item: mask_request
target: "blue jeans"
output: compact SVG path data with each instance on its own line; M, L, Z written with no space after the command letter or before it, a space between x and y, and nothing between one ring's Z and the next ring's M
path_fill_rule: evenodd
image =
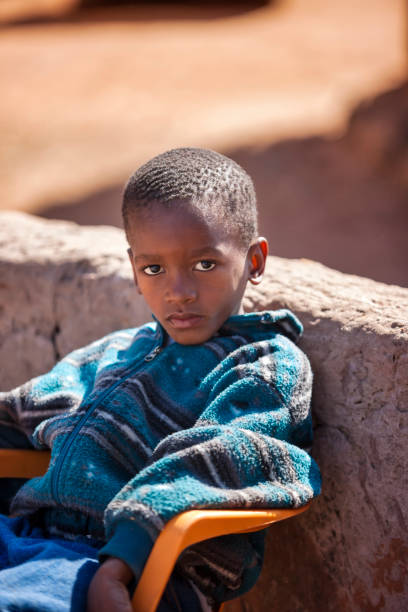
M99 566L97 547L93 546L84 538L80 541L73 542L59 538L46 538L41 527L32 526L29 520L23 517L11 518L0 515L0 612L86 612L86 597L89 584ZM189 583L176 575L173 575L158 608L158 612L199 612L201 607L197 596Z

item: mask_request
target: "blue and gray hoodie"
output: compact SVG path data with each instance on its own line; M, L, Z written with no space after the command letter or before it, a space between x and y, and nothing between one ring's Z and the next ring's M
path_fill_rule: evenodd
M303 328L294 315L285 310L230 316L216 335L201 345L170 344L162 327L156 322L113 333L66 356L49 372L10 392L0 394L0 430L17 429L30 439L35 448L52 450L50 466L45 476L29 480L18 492L11 507L14 514L40 516L48 535L74 539L86 535L99 543L101 559L111 555L126 561L138 579L154 542L166 522L187 509L294 507L302 505L320 492L320 472L308 453L312 440L310 405L312 375L308 360L295 343ZM239 595L253 586L262 566L264 533L220 537L197 545L181 554L177 568L212 601L223 601Z

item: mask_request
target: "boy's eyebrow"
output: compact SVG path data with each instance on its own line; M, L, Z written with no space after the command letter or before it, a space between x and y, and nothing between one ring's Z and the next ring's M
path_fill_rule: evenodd
M203 255L207 255L222 256L223 252L215 247L209 246L205 246L205 247L198 249L193 250L191 253L193 257L198 257ZM134 262L146 260L150 261L155 260L155 261L159 260L164 256L157 254L147 254L143 254L139 254L134 256Z
M135 262L142 260L156 260L160 259L160 256L155 254L138 254L140 255L135 255L133 258Z
M206 254L212 254L217 256L221 256L223 254L221 250L211 246L205 246L205 247L198 249L193 250L192 253L193 256L198 256Z

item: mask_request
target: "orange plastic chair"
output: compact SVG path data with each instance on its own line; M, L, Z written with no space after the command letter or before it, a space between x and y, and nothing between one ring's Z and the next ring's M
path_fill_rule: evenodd
M263 529L274 523L294 516L303 512L308 509L310 503L299 508L293 509L237 510L195 510L187 511L171 519L160 534L155 543L133 596L132 607L135 612L155 612L178 557L185 548L201 541L223 535L235 533L246 533ZM41 475L46 471L51 453L45 451L0 449L0 477L22 477L29 478Z
M50 459L50 451L0 449L0 477L19 478L30 478L43 475L47 470Z

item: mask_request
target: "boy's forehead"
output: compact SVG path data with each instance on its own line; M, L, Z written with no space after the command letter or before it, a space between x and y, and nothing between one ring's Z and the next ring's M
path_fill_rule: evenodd
M208 214L204 214L200 207L189 201L175 200L170 203L164 203L153 200L147 205L133 210L129 217L129 227L137 229L141 224L145 227L154 226L160 227L161 224L166 225L173 222L178 223L183 220L184 224L194 222L207 224L210 220ZM217 224L218 219L213 215L212 223Z
M237 237L226 230L225 225L216 215L205 214L189 206L179 205L168 207L159 204L141 209L137 211L133 211L128 220L128 232L132 248L150 241L157 246L165 247L164 241L168 243L187 243L191 240L199 250L208 247L216 248L220 243L238 246Z

